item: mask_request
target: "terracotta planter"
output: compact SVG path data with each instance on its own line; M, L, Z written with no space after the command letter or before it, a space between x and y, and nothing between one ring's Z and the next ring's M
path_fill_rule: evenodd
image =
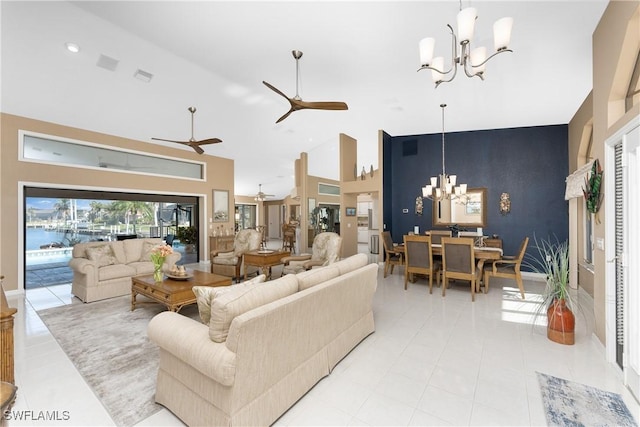
M575 319L574 315L566 305L566 301L563 299L559 300L554 300L550 305L547 311L548 324L547 333L548 338L553 341L562 344L569 345L573 345L575 341Z

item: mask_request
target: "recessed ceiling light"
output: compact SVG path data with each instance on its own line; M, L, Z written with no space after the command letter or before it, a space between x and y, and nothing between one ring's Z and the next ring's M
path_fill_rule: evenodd
M68 51L72 52L73 53L77 53L81 50L80 49L79 45L75 44L76 43L67 42L65 45Z

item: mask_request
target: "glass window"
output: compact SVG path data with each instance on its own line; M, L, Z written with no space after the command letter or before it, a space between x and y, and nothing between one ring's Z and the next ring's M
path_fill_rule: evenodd
M86 142L69 140L21 131L20 142L21 140L20 160L32 162L71 166L92 169L107 169L118 172L141 174L169 176L190 179L204 180L205 172L205 164L201 162L195 162L166 157L128 150L122 150Z
M594 250L593 237L593 215L585 208L584 210L585 214L585 218L584 225L585 223L584 236L584 240L585 244L584 251L584 260L588 265L593 265L593 254Z
M327 195L332 195L339 196L340 194L340 187L336 185L330 184L319 183L318 186L318 194Z

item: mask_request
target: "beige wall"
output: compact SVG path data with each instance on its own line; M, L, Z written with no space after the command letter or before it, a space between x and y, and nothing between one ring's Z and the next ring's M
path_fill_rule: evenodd
M624 113L624 98L635 60L640 49L640 7L638 2L626 1L610 1L593 35L593 143L591 155L603 162L605 149L604 144L607 138L640 114L640 105L635 105L631 111ZM604 345L606 341L605 326L605 271L607 266L604 251L596 250L594 256L593 292L594 302L595 334ZM578 135L588 113L579 111L570 128L570 162L578 162L580 142ZM599 216L602 223L596 224L594 234L595 239L605 239L605 222L614 220L612 213L606 211L606 198L611 196L606 194ZM611 171L604 170L604 180L611 179Z
M5 290L17 290L24 289L22 273L22 248L19 244L19 236L22 231L18 226L21 222L19 218L19 183L30 183L61 188L83 188L133 190L150 193L185 195L193 195L201 197L200 225L201 261L208 260L206 223L212 212L212 189L227 189L230 195L230 209L233 210L234 178L234 160L205 155L199 155L191 151L171 148L155 144L122 138L6 114L2 114L0 118L1 132L0 186L1 194L0 202L3 209L0 215L0 272L5 276L4 285ZM92 170L49 165L18 161L18 130L23 130L116 147L190 160L201 161L207 164L205 181L184 180L173 177L154 177L102 170ZM226 227L233 226L233 217L231 213L229 222L222 224Z
M357 140L345 134L340 134L340 165L341 205L342 209L341 216L341 234L343 238L343 244L342 257L352 256L358 252L357 235L357 217L345 217L343 208L350 207L357 207L357 195L362 194L369 194L380 201L379 206L377 229L382 230L383 209L382 196L382 166L374 171L373 177L367 172L364 180L354 175L354 167L357 163ZM382 165L382 139L383 131L378 131L378 152L379 164ZM383 251L379 250L378 261L383 261Z

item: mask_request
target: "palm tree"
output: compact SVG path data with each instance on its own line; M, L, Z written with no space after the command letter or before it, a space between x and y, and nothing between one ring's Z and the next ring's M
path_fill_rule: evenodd
M104 206L101 202L95 200L90 202L89 220L92 222L98 219L100 219L101 220L103 212Z
M131 201L115 201L110 205L109 210L113 211L113 212L123 216L126 224L126 233L129 233L131 220L133 217L133 233L136 233L137 216L140 216L144 219L150 222L153 217L154 210L151 202Z
M69 214L70 206L70 199L60 199L54 204L54 209L56 213L56 218L58 217L58 213L62 215L63 222L66 224L66 219L68 212Z

